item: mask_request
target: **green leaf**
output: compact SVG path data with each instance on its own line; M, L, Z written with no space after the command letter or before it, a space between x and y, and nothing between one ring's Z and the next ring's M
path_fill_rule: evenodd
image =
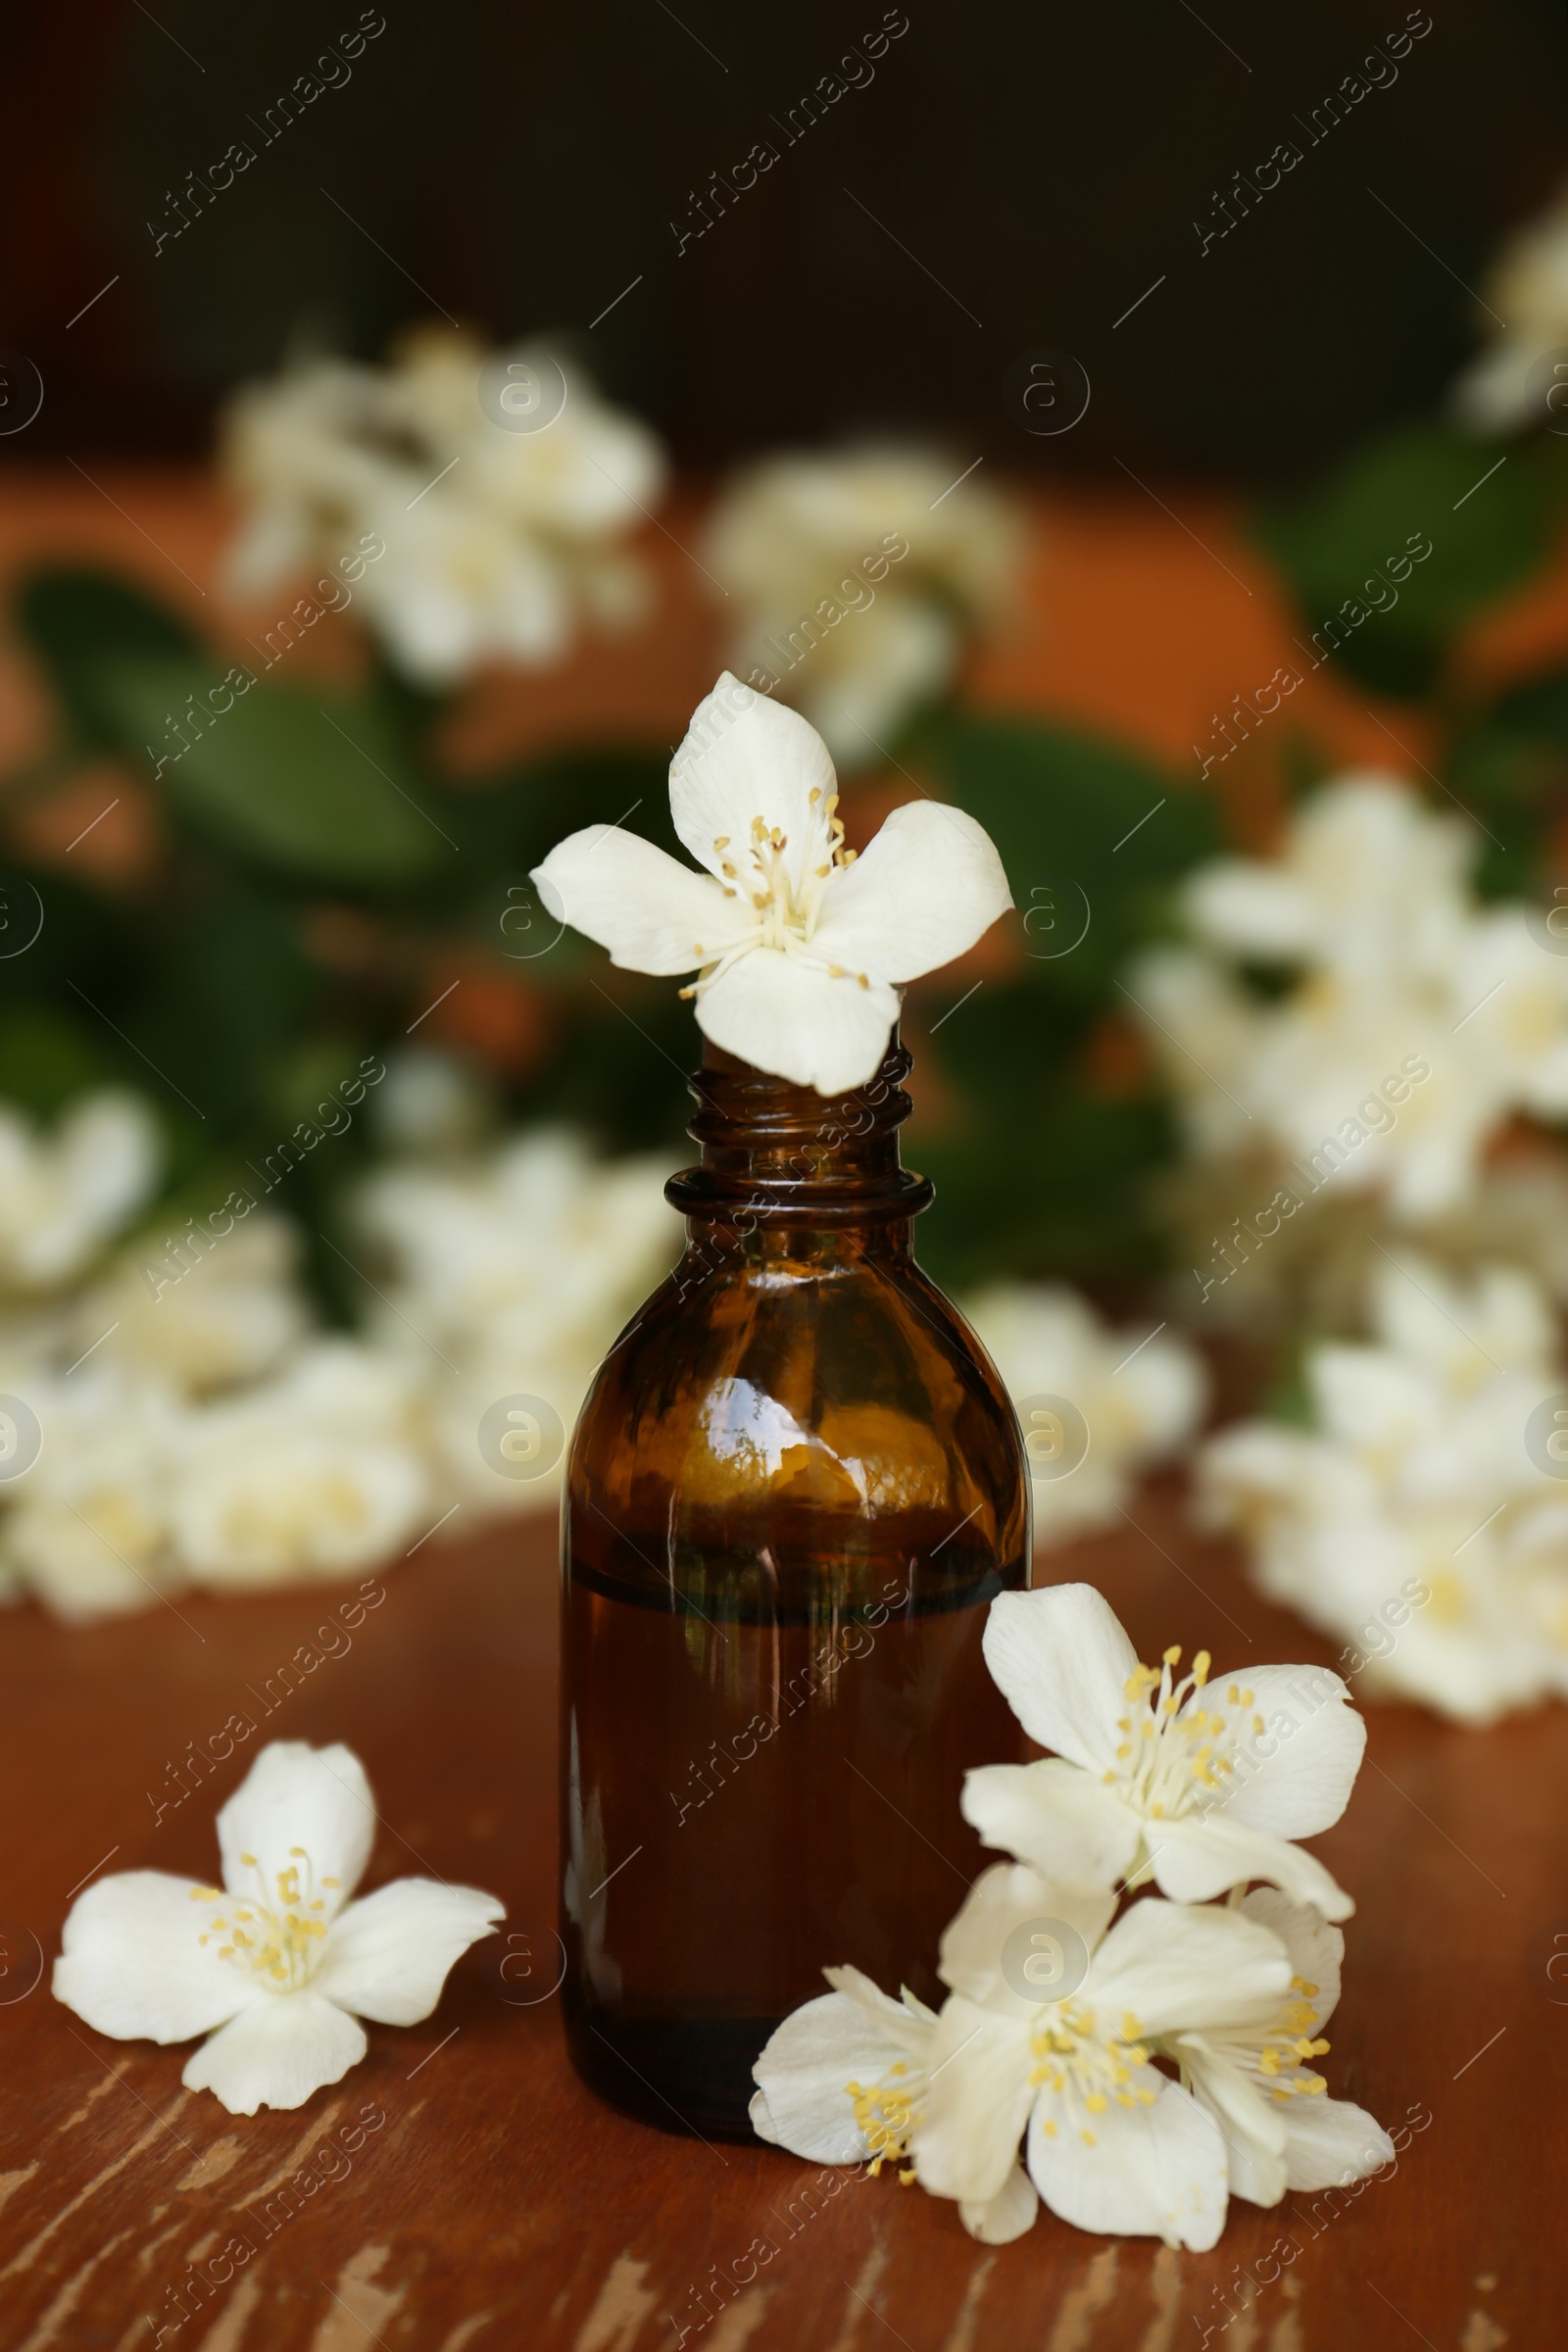
M1414 697L1429 692L1445 663L1452 638L1471 616L1524 580L1543 560L1553 533L1555 500L1547 474L1529 447L1511 449L1499 462L1492 446L1431 424L1403 428L1372 446L1313 489L1267 502L1252 514L1252 533L1284 571L1317 653L1376 691Z
M193 660L112 656L101 666L98 687L127 756L146 752L173 807L207 838L272 867L316 880L369 887L405 884L459 854L423 804L419 783L377 702L319 688L306 690L254 683L235 692L243 670L218 675L215 666ZM201 716L187 715L193 696Z
M122 748L122 729L103 688L104 663L116 658L132 661L196 660L198 644L181 622L123 580L93 571L64 568L36 573L24 583L18 596L17 620L20 631L45 667L74 734L84 748L108 752Z

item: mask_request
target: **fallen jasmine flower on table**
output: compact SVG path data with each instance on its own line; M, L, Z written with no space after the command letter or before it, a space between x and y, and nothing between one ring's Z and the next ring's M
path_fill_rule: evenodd
M1087 1884L1150 1879L1178 1901L1205 1901L1250 1880L1265 1880L1337 1920L1350 1915L1354 1904L1318 1861L1291 1841L1331 1828L1344 1811L1364 1750L1366 1731L1339 1675L1315 1666L1253 1667L1209 1686L1210 1656L1200 1650L1187 1677L1177 1680L1181 1649L1167 1649L1158 1669L1141 1664L1113 1612L1095 1588L1079 1583L1000 1595L989 1613L983 1647L992 1673L1030 1739L1056 1752L1039 1763L980 1767L966 1776L961 1809L987 1844L1009 1850L1038 1869Z
M676 833L707 871L698 875L648 841L601 824L560 843L533 874L547 910L611 950L612 963L655 974L700 973L690 989L700 1026L714 1044L756 1066L828 1096L867 1083L879 1067L906 982L964 954L1012 903L1000 859L986 832L965 811L927 801L895 809L862 857L845 848L833 764L820 738L804 719L725 673L698 710L670 769L670 806Z
M364 1767L348 1747L274 1741L264 1749L218 1818L223 1887L210 1889L159 1872L131 1872L99 1880L77 1900L66 1922L53 1979L54 1995L101 2034L167 2043L211 2035L186 2063L181 2079L186 2089L210 2088L232 2114L254 2115L259 2107L295 2108L364 2058L368 2044L360 2018L407 2027L431 2014L455 1960L504 1917L504 1905L480 1890L415 1879L399 1880L357 1901L349 1900L368 1859L376 1817Z
M1152 1813L1137 1802L1175 1763L1187 1702L1204 1688L1203 1659L1182 1689L1139 1664L1101 1595L1081 1585L997 1598L989 1615L986 1658L1030 1731L1044 1714L1064 1752L1098 1750L1105 1699L1149 1721L1148 1752L1172 1739L1170 1753L1143 1769L1147 1786L1110 1797L1113 1768L1097 1775L1075 1764L982 1768L966 1776L965 1814L1007 1817L1005 1837L1026 1858L984 1871L942 1939L938 1970L950 1995L935 2015L906 1990L896 2002L852 1967L823 1970L834 1990L803 2005L776 2030L756 2063L752 2123L760 2136L819 2164L895 2164L902 2180L957 2202L965 2229L986 2243L1006 2243L1031 2228L1039 2203L1084 2230L1152 2235L1199 2251L1217 2242L1232 2193L1268 2207L1291 2189L1342 2185L1380 2170L1396 2153L1381 2126L1359 2108L1328 2098L1326 2080L1307 2064L1329 2049L1319 2031L1338 2001L1344 1937L1316 1910L1266 1886L1242 1893L1250 1876L1296 1878L1280 1829L1227 1853L1188 1841L1181 1878L1233 1893L1226 1905L1137 1896L1117 1916L1120 1873L1144 1855ZM1333 1678L1306 1720L1339 1711L1268 1790L1276 1824L1324 1826L1343 1809L1365 1738ZM1184 1753L1189 1778L1219 1789L1217 1726L1189 1723L1215 1736ZM1309 1865L1345 1916L1350 1901L1315 1864ZM1102 1817L1081 1811L1072 1790L1094 1791ZM1033 1802L1039 1775L1054 1776L1045 1804Z
M1183 2082L1219 2127L1228 2148L1230 2191L1265 2208L1278 2202L1287 2190L1309 2192L1360 2177L1395 2158L1394 2143L1373 2117L1352 2104L1328 2097L1326 2080L1306 2063L1329 2051L1320 2031L1338 2004L1345 1937L1310 1906L1293 1904L1273 1888L1258 1887L1243 1897L1239 1912L1279 1936L1293 1967L1289 1994L1264 2029L1254 2023L1183 2030L1162 2038L1160 2052L1181 2064Z

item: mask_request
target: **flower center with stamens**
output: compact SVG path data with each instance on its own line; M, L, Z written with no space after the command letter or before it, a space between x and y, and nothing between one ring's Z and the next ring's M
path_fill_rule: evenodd
M293 1846L288 1867L275 1873L270 1890L257 1856L242 1853L240 1863L256 1877L257 1895L227 1894L220 1888L191 1887L191 1900L215 1906L197 1939L204 1946L219 1941L218 1958L260 1978L269 1988L281 1992L300 1989L312 1979L322 1954L327 1932L324 1895L317 1892L318 1883L306 1849ZM321 1889L337 1889L338 1878L322 1877L318 1883Z
M1326 2079L1307 2068L1305 2062L1330 2051L1329 2040L1309 2038L1317 2016L1311 2002L1319 1987L1297 1975L1292 1980L1293 2000L1287 2003L1262 2042L1257 2061L1256 2073L1276 2100L1286 2101L1296 2096L1326 2094Z
M886 2164L900 2164L900 2180L906 2185L915 2179L914 2168L901 2166L920 2121L925 2085L923 2075L912 2073L905 2061L896 2062L882 2081L868 2085L851 2082L844 2086L853 2103L855 2120L870 2151L869 2175L875 2178Z
M1239 1731L1232 1719L1208 1703L1209 1652L1198 1652L1190 1675L1177 1682L1173 1671L1182 1657L1179 1644L1165 1651L1159 1670L1140 1664L1123 1687L1130 1712L1118 1720L1115 1764L1102 1776L1135 1809L1155 1820L1204 1810L1226 1791ZM1228 1705L1241 1717L1252 1706L1253 1692L1232 1682L1227 1690ZM1263 1732L1262 1717L1254 1713L1250 1721L1254 1736Z
M831 977L852 979L868 988L868 974L848 972L810 948L825 892L835 872L851 865L858 853L845 847L845 827L835 812L839 797L835 790L823 803L819 788L811 789L808 854L797 881L788 862L789 838L778 826L769 827L760 815L753 818L747 843L738 845L729 834L713 838L725 898L748 900L758 919L748 932L706 962L698 980L679 993L685 1000L698 997L746 954L761 947L783 953L828 972ZM703 941L693 941L694 955L707 955Z
M1100 2024L1095 2009L1071 1999L1042 2008L1034 2023L1030 2044L1036 2062L1030 2080L1056 2108L1042 2115L1041 2128L1050 2139L1071 2131L1088 2146L1097 2144L1093 2119L1115 2105L1128 2109L1152 2105L1159 2095L1157 2075L1152 2084L1138 2073L1150 2067L1150 2054L1141 2037L1137 2018L1126 2012L1117 2030Z

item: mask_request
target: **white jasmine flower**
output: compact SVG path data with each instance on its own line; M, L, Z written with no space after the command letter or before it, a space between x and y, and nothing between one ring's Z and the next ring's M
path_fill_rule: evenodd
M309 564L327 565L377 544L352 591L405 671L434 686L455 682L492 656L536 667L563 658L580 612L606 623L630 619L643 603L642 572L619 547L663 487L664 460L648 429L603 403L584 372L570 368L565 407L543 430L514 433L495 421L479 400L480 377L492 356L464 335L432 329L408 338L387 369L318 358L295 363L277 382L245 387L229 409L227 473L247 500L247 516L230 567L236 589L253 597L280 587ZM519 354L519 365L554 369L548 353Z
M1078 1467L1064 1476L1036 1478L1033 1489L1036 1543L1051 1544L1112 1522L1141 1471L1184 1446L1200 1418L1207 1393L1207 1373L1195 1351L1173 1335L1109 1331L1088 1302L1065 1285L999 1284L964 1303L964 1308L1021 1411L1029 1397L1059 1396L1077 1407L1089 1430L1089 1447ZM1026 1425L1025 1446L1036 1433Z
M807 721L725 674L698 710L670 768L670 803L676 833L706 871L699 875L651 844L612 827L593 826L559 844L532 876L550 912L607 947L617 965L660 974L700 971L692 989L699 1024L714 1044L764 1070L830 1096L866 1083L880 1066L905 983L963 954L1012 903L1000 860L984 830L962 810L925 801L895 809L861 858L844 849L834 771L823 742Z
M0 1287L27 1293L51 1289L79 1275L145 1203L157 1181L160 1153L157 1126L144 1104L129 1092L105 1091L78 1100L48 1138L19 1109L0 1103Z
M909 2142L920 2183L981 2217L1007 2199L1016 2235L1034 2215L1010 2184L1021 2132L1030 2181L1052 2213L1085 2230L1153 2236L1200 2251L1216 2243L1227 2212L1228 2175L1225 2141L1210 2115L1152 2062L1155 2036L1262 2027L1277 2014L1289 1989L1290 1962L1278 1936L1238 1909L1138 1900L1106 1931L1115 1896L1053 1884L1026 1867L1002 1864L983 1874L942 1940L941 1974L952 1986L927 2057L928 2087ZM1020 1931L1047 1921L1067 1925L1088 1948L1088 1970L1062 1998L1040 2001L1006 1960Z
M264 1749L218 1818L223 1886L210 1889L159 1872L133 1871L94 1882L67 1918L53 1979L54 1995L97 2031L115 2037L175 2042L211 2035L186 2063L181 2080L187 2089L210 2088L232 2114L254 2115L261 2106L295 2109L365 2057L368 2043L360 2020L409 2026L432 2013L453 1963L504 1916L504 1905L480 1890L415 1879L400 1880L358 1901L350 1900L368 1859L376 1817L364 1768L349 1748L275 1741Z
M1024 538L1021 519L973 479L954 486L955 465L935 453L870 448L820 456L774 456L743 473L721 498L709 528L707 557L732 597L737 619L731 654L734 668L799 705L844 765L867 764L912 707L948 687L969 632L995 623L1017 583Z
M1508 240L1488 277L1487 294L1495 316L1507 320L1455 385L1455 404L1462 418L1481 432L1505 432L1530 421L1546 423L1545 387L1533 379L1534 363L1568 343L1568 190L1565 186L1541 216L1527 223Z
M1201 1456L1200 1501L1209 1522L1244 1536L1260 1588L1347 1645L1340 1662L1375 1690L1421 1700L1459 1720L1481 1725L1552 1692L1568 1695L1568 1496L1525 1447L1525 1430L1537 1405L1568 1387L1549 1303L1518 1268L1485 1268L1464 1284L1423 1259L1406 1254L1397 1265L1380 1264L1372 1284L1372 1342L1313 1348L1304 1364L1313 1424L1305 1430L1255 1422L1221 1432Z
M168 1517L174 1553L192 1578L220 1590L247 1589L306 1578L330 1579L381 1561L417 1532L430 1498L429 1480L414 1440L416 1424L413 1385L402 1367L368 1348L346 1340L318 1340L304 1351L277 1380L209 1405L184 1423Z
M1288 2189L1307 2193L1362 2178L1395 2158L1394 2144L1377 2121L1356 2105L1328 2098L1326 2079L1308 2063L1329 2051L1320 2032L1338 2003L1345 1938L1312 1908L1293 1904L1274 1888L1258 1887L1242 1897L1240 1912L1275 1935L1285 1946L1292 1972L1289 1993L1269 2021L1189 2028L1164 2037L1156 2046L1181 2065L1183 2082L1218 2126L1226 2143L1231 2192L1264 2208L1278 2203Z
M1187 1677L1178 1679L1180 1648L1168 1649L1158 1669L1141 1664L1113 1612L1094 1587L1076 1583L997 1596L989 1612L983 1646L989 1668L1030 1739L1055 1753L1041 1763L982 1767L966 1775L961 1810L988 1844L1009 1851L1038 1870L1089 1885L1150 1876L1166 1895L1198 1903L1254 1879L1271 1883L1339 1920L1354 1906L1321 1864L1292 1841L1331 1828L1345 1810L1365 1744L1365 1725L1348 1705L1343 1679L1318 1667L1255 1667L1209 1682L1209 1655L1200 1650Z
M1201 947L1160 951L1145 959L1132 980L1200 1155L1276 1152L1298 1206L1324 1186L1339 1195L1378 1193L1404 1222L1449 1215L1474 1200L1487 1148L1505 1124L1521 1111L1554 1121L1568 1112L1568 959L1545 953L1531 936L1524 906L1480 906L1467 886L1477 837L1456 818L1429 812L1411 788L1389 778L1348 777L1304 805L1275 860L1227 859L1202 870L1187 885L1185 907ZM1269 1002L1250 994L1227 957L1295 964L1295 981Z

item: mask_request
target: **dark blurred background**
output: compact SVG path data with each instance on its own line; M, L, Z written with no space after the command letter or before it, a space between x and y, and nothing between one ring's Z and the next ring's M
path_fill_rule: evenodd
M42 369L45 409L16 453L192 457L206 450L215 396L305 333L368 357L411 316L443 311L492 336L572 329L610 391L653 421L688 466L890 421L954 436L1058 476L1108 471L1113 456L1170 476L1250 481L1294 476L1430 398L1474 343L1473 288L1501 229L1544 201L1558 178L1568 88L1568 12L1546 0L1441 0L1396 74L1312 147L1298 122L1407 17L1398 0L1280 12L1219 0L1114 0L1094 9L906 4L907 27L789 144L790 111L885 23L881 3L739 10L703 0L524 10L486 0L384 0L384 25L325 87L315 60L362 22L356 0L230 12L199 0L83 0L28 13L14 27L0 114L6 288L0 339ZM1008 418L1002 380L1019 353L1046 345L1077 354L1095 386L1089 416L1062 438L1031 439ZM1196 228L1227 184L1293 137L1303 161L1203 256ZM694 200L761 140L779 160L702 235ZM268 111L305 75L319 89L270 140ZM235 140L256 159L222 190L211 173Z

